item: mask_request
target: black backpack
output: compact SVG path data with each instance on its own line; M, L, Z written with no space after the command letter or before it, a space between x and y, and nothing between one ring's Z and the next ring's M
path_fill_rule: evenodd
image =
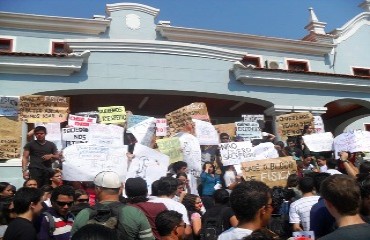
M205 215L202 219L202 226L200 234L200 239L203 240L217 240L219 235L227 229L224 229L223 220L223 216L226 209L226 208L221 210L221 212L214 216L209 216Z

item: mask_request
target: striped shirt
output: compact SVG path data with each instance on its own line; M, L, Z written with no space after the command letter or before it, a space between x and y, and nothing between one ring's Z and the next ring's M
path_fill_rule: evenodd
M303 197L297 200L290 205L289 214L289 222L292 223L301 223L302 226L304 231L309 231L310 229L310 211L313 205L317 203L319 199L319 196L310 196L308 197Z
M65 217L58 214L53 208L49 208L47 211L52 215L54 221L54 225L55 229L51 235L50 231L50 227L49 218L45 215L44 214L42 218L40 230L38 234L38 239L41 240L52 239L50 238L57 240L69 240L71 235L72 226L74 221L74 218L72 214L69 214Z

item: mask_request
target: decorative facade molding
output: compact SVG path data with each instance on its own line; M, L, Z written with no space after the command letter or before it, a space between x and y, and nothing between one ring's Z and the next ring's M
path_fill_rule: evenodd
M39 75L68 76L75 72L79 72L82 66L83 62L85 62L91 53L87 51L81 54L70 54L64 57L37 56L29 56L5 55L0 58L0 73L16 74Z
M309 54L322 56L329 53L335 45L328 43L320 43L307 41L268 37L254 35L225 32L197 29L168 26L163 24L161 25L157 25L156 29L162 36L171 41L177 41L199 43L242 47L245 48L254 48L267 50L288 52Z
M117 3L113 4L106 4L106 12L108 16L110 16L112 12L116 11L125 10L139 11L142 12L152 15L155 17L157 16L160 10L146 5L134 3Z
M121 39L117 40L103 39L66 39L65 42L73 52L91 51L94 52L130 52L141 53L164 54L187 56L207 58L216 59L235 62L241 60L246 54L246 52L235 51L227 49L196 44L153 40L132 40L128 39L123 40Z
M58 32L78 33L81 34L97 35L105 32L107 28L110 24L110 20L100 19L87 19L77 18L61 17L40 15L28 14L14 13L4 12L0 12L0 26L3 28L7 28L28 29L45 31Z
M347 76L340 76L333 74L310 73L300 72L294 72L283 70L256 69L251 65L245 66L239 62L234 64L233 68L231 70L234 74L237 80L242 82L247 85L275 87L294 88L307 89L324 90L354 92L361 92L370 93L370 78L362 78Z

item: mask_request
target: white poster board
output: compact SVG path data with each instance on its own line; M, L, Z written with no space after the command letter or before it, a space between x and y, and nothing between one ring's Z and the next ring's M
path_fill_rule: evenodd
M155 134L155 118L151 117L135 125L127 130L128 132L132 133L135 137L138 143L146 146L150 146L152 142L153 138Z
M19 104L19 97L15 96L0 96L0 116L18 116Z
M65 142L66 146L71 146L69 145L84 143L88 143L89 135L89 128L87 127L72 127L70 128L63 128L62 131L62 140Z
M315 133L325 133L324 123L322 117L320 116L313 116L314 118L314 123Z
M253 148L253 152L255 155L255 160L260 160L274 158L278 158L279 156L274 144L270 142L264 142L266 143L261 143Z
M214 126L210 123L205 121L194 119L193 120L194 124L195 122L195 133L197 138L198 138L200 145L218 145L219 143L219 136L217 131Z
M127 151L127 147L123 145L119 146L103 146L87 144L77 144L75 145L71 145L64 149L63 154L65 160L63 163L63 179L70 181L92 181L97 174L102 171L114 171L119 175L123 182L127 173L127 159L126 155Z
M258 122L259 120L264 121L264 115L242 115L243 121L246 122Z
M310 150L311 151L315 152L332 151L333 149L333 145L334 141L333 136L331 132L327 132L325 133L319 133L307 135L304 135L303 138L304 142Z
M259 124L255 122L235 122L236 128L236 135L241 137L245 140L260 139L262 139L261 129L259 128Z
M355 152L369 152L370 150L370 132L366 131L357 130L353 130L353 131L346 132L341 134L334 138L334 146L336 158L338 158L338 152L344 151Z
M158 118L155 123L156 125L156 136L167 136L167 120L164 118Z
M143 121L151 117L147 116L137 115L128 115L127 118L127 128L130 128Z
M224 166L234 165L239 164L242 162L255 159L255 154L253 153L253 149L252 144L249 140L244 142L237 142L221 143L219 144L221 157L222 162Z
M179 137L179 138L184 157L184 161L187 162L190 173L194 175L195 176L199 176L202 171L201 160L201 152L200 145L198 139L194 136L188 133L179 133L174 136Z
M89 144L102 145L115 146L119 146L123 145L123 140L124 128L121 127L116 125L95 124L91 124L89 127L89 132L90 132L88 140Z

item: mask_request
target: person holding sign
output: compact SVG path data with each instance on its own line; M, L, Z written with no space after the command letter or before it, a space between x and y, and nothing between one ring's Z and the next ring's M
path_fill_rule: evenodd
M206 162L203 166L203 171L200 176L202 184L202 201L206 210L214 206L213 199L213 193L217 190L217 186L221 184L219 175L215 173L215 169L214 165L210 162Z
M25 145L23 154L22 163L22 168L23 178L27 179L31 177L37 181L39 187L40 187L48 183L49 179L49 174L52 169L52 162L60 157L57 152L57 148L55 144L45 139L47 132L46 128L43 126L39 126L34 129L34 134L37 140L32 140Z

